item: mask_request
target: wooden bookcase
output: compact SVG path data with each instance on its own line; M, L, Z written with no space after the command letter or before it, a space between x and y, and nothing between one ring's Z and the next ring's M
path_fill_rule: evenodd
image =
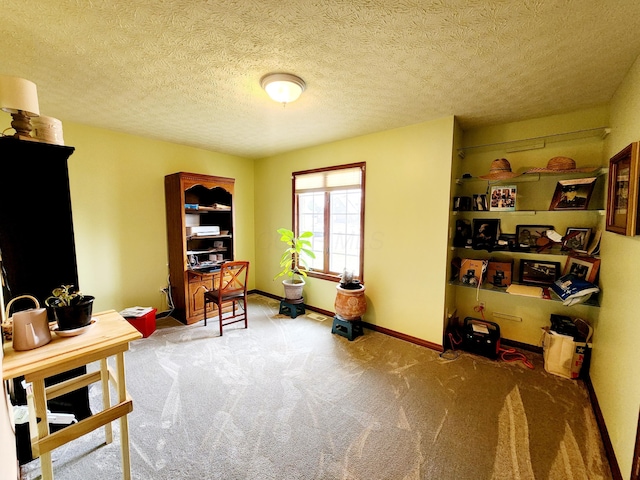
M175 310L172 316L189 325L204 319L203 297L205 289L211 289L219 280L219 266L223 261L234 260L234 213L233 200L235 179L191 173L179 172L165 177L165 192L170 282L171 293Z

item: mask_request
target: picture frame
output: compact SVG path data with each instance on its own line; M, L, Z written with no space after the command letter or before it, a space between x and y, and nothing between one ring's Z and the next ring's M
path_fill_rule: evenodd
M606 210L606 230L615 233L627 236L634 236L640 234L640 222L638 222L638 182L639 174L640 142L633 142L611 158L609 162L609 180Z
M471 205L472 201L471 197L465 196L455 196L453 202L453 211L467 211L471 210Z
M599 269L600 263L600 259L595 257L578 255L568 255L562 275L572 274L591 283L595 283Z
M511 259L502 261L489 259L487 268L486 277L487 282L498 288L506 287L512 284L513 264L513 260Z
M551 285L556 281L560 274L561 267L560 262L554 262L526 259L520 259L519 279L519 283L528 285L547 286Z
M562 250L572 250L584 253L586 253L588 247L591 234L591 228L568 227L565 234L562 246Z
M487 211L488 209L487 196L486 194L473 194L473 211Z
M496 246L500 233L500 219L473 219L472 248L478 250L483 249L491 252Z
M538 240L544 237L545 232L548 230L553 230L554 227L550 225L516 225L515 244L515 248L518 250L528 250L532 248L536 248L538 246Z
M465 248L472 248L472 226L470 221L465 219L456 219L456 228L454 237L453 242L453 247Z
M586 178L582 178L558 181L549 209L550 210L586 210L594 188L597 177L590 177Z
M491 188L489 200L489 211L516 211L517 185L509 185L507 186L492 186Z

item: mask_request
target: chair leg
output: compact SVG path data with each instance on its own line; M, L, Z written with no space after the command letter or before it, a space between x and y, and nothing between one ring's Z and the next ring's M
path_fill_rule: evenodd
M220 336L223 336L223 323L222 304L220 303L218 303L218 312L219 324Z
M207 302L205 297L204 306L204 325L206 328L207 324Z
M243 308L245 328L248 328L247 308L247 300L245 295L243 298Z

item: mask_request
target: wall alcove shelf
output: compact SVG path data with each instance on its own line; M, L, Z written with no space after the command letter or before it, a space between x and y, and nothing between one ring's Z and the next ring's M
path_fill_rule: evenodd
M498 225L498 233L507 239L516 237L519 228L530 226L544 226L564 237L570 228L588 230L587 237L603 231L605 181L609 170L606 166L594 167L593 171L585 172L575 171L522 173L530 169L542 167L539 154L529 155L524 151L543 148L556 142L561 146L566 142L585 143L586 150L599 148L609 131L606 126L504 142L466 146L458 149L459 160L455 182L453 205L467 205L462 202L456 203L456 199L469 199L469 204L483 210L451 210L451 227L472 235L476 225L490 219ZM450 244L452 257L475 260L489 260L511 264L511 277L509 282L518 285L523 261L546 262L557 264L560 272L564 270L570 257L577 252L562 249L560 243L546 250L528 249L504 249L497 247L489 251L481 251L458 244ZM498 180L489 180L465 174L463 164L477 159L487 161L486 151L499 155L518 151L525 152L519 160L520 168L516 177ZM453 276L448 283L460 291L460 299L456 299L456 307L466 316L472 312L473 301L469 297L469 288L477 288L477 292L492 292L497 294L489 301L494 312L506 311L525 297L507 293L506 288L496 287L487 281L479 287L464 283ZM592 178L596 181L583 181L590 186L583 208L556 208L554 201L562 185L575 180ZM514 211L498 208L491 209L490 201L494 186L498 188L513 185L517 193ZM541 297L527 297L535 302L543 301L536 306L531 305L530 317L535 317L538 311L547 313L555 311L557 305L562 305L562 300L552 292ZM599 293L580 305L599 308ZM484 205L475 200L482 196L486 197ZM528 166L521 166L529 159L533 163ZM520 298L510 300L504 294Z
M567 178L578 178L599 177L608 173L608 167L602 167L592 172L578 172L569 174L565 173L525 173L520 176L504 180L491 181L477 177L464 177L456 179L456 184L461 185L466 183L483 182L493 185L532 182L538 182L543 179L552 177Z
M479 288L480 290L509 295L522 299L530 299L538 301L549 301L561 303L563 301L554 294L550 292L550 298L526 297L528 296L513 295L506 292L506 288L495 287L492 285L483 283ZM588 300L580 304L574 305L577 306L600 307L598 299L598 295L592 295ZM478 289L478 286L464 284L456 280L451 280L449 284L457 287Z
M476 152L502 150L508 153L543 148L550 143L563 142L593 137L599 137L603 139L610 133L610 128L606 127L597 127L593 128L542 136L488 144L465 146L458 149L457 151L459 158L465 158L467 152Z
M538 258L545 255L566 257L574 255L587 255L585 252L576 252L572 250L562 250L561 246L556 246L539 251L535 249L523 250L496 249L489 252L485 250L475 250L471 248L451 246L451 251L458 252L460 256L467 255L472 252L487 253L491 255L500 255L526 258L524 257ZM592 257L599 258L599 255L588 255Z
M541 214L549 214L566 215L567 211L549 210L520 210L505 212L498 212L489 210L479 211L465 210L467 211L453 211L452 216L465 216L481 218L491 218L499 214L500 216L504 215L511 216L533 216ZM599 209L587 209L585 210L570 211L574 215L586 212L589 213L597 213L602 216L604 216L607 210Z

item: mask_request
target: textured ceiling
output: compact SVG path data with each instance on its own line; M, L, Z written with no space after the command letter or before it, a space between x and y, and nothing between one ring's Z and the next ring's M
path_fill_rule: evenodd
M637 33L640 0L147 0L1 0L0 43L0 73L28 78L38 85L41 114L90 125L253 158L449 116L457 115L464 129L580 109L606 103L640 52L640 37ZM270 100L258 84L263 74L281 71L297 74L307 82L307 89L298 101L284 107Z

